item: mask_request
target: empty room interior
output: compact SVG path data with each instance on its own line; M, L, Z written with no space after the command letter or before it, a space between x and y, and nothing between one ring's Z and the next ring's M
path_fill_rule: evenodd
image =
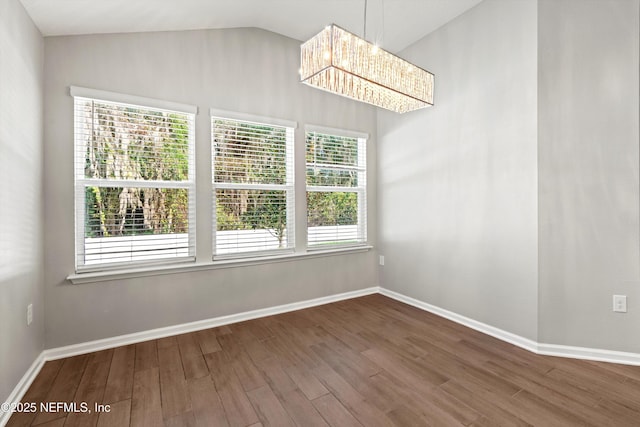
M111 0L0 0L0 403L0 425L21 426L632 426L640 421L640 0Z

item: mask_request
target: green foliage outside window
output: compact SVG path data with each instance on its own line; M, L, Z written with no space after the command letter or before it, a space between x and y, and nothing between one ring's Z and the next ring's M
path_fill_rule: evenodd
M184 115L87 101L83 106L86 119L83 133L86 137L85 178L144 181L149 180L174 181L186 181L189 177L189 123ZM112 187L90 186L85 188L85 238L148 234L187 233L188 228L188 191L184 189Z
M307 216L308 226L353 225L358 223L358 198L356 193L348 192L340 192L338 188L353 188L358 186L358 173L355 169L358 165L358 139L312 132L307 134L306 144L307 186L317 186L338 187L335 192L321 192L311 191L307 192Z
M286 161L287 137L285 128L221 119L213 119L214 182L219 183L284 185L287 179ZM267 230L278 239L279 247L283 247L286 233L287 215L286 196L285 191L217 188L216 193L216 227L217 231L236 230Z
M357 193L335 192L313 192L311 191L307 193L307 216L309 226L354 225L358 223Z

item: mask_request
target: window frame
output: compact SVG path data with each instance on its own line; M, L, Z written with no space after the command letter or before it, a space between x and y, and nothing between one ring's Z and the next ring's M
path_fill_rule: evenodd
M212 261L220 261L239 260L253 258L269 257L292 254L296 252L296 224L295 205L296 201L295 186L295 172L296 168L295 155L295 131L298 126L297 122L275 118L218 109L210 108L209 119L211 158L211 187L212 207L211 211L212 237ZM217 214L216 189L237 189L275 191L284 191L286 200L286 211L287 215L286 224L287 247L283 248L235 252L222 254L217 254ZM215 119L267 126L278 128L284 128L286 137L285 158L286 175L284 184L257 184L216 182L215 171L214 124Z
M211 221L216 214L216 208L201 200L196 201L196 194L203 191L202 183L197 185L196 178L208 180L212 186L204 190L213 196L216 187L213 174L213 163L201 170L204 163L200 160L196 162L196 146L205 153L212 148L213 134L209 135L209 148L196 140L202 133L204 123L198 124L198 106L76 86L70 86L69 90L74 106L74 143L73 147L74 163L74 260L75 272L67 277L73 284L90 283L134 277L142 277L192 271L202 271L281 262L367 251L373 249L368 243L367 218L368 214L367 199L368 160L366 150L369 134L363 132L306 124L303 129L298 129L298 122L210 108L208 126L211 133L213 116L229 120L237 120L272 126L291 128L287 135L287 153L291 167L286 170L291 177L286 190L291 206L287 211L291 216L287 218L288 248L273 250L216 255L215 250L216 225L212 220L212 244L207 250L196 246L196 221L197 209ZM84 160L78 157L78 135L76 131L75 97L145 109L159 109L189 115L189 159L188 181L169 181L119 180L114 186L115 180L106 179L100 183L113 186L154 187L157 183L164 186L155 188L188 188L189 206L189 256L183 257L84 265L79 265L80 248L84 245L85 189L89 179L84 178ZM308 245L308 211L306 203L308 187L306 181L306 137L308 132L317 132L339 136L361 138L360 145L365 151L362 162L363 168L358 187L348 191L358 193L358 224L362 241L332 245ZM344 191L345 187L335 189L327 187L327 191ZM213 153L209 153L209 161L213 161ZM97 181L91 181L88 185L95 185ZM210 260L202 260L202 255ZM196 257L201 260L196 263Z
M150 267L196 261L196 182L195 159L195 138L196 128L195 123L198 110L196 106L174 102L75 86L70 86L70 94L73 98L74 110L73 114L74 132L74 203L75 238L74 261L76 274L118 270L140 267ZM85 178L85 157L80 155L87 142L78 131L79 120L76 109L78 100L86 100L108 104L188 115L188 179L183 181L92 178ZM85 255L85 219L86 209L85 190L91 186L104 187L132 188L185 189L188 195L188 230L187 235L188 255L156 259L88 264L80 261Z
M335 192L356 193L358 198L358 224L357 222L358 236L362 237L356 242L349 242L329 244L318 244L312 245L309 241L309 226L307 222L306 231L306 246L308 252L341 249L339 248L361 247L368 246L368 233L367 218L368 214L367 205L367 179L368 169L367 146L369 139L369 134L362 132L309 124L305 125L304 140L304 144L305 154L304 158L305 180L305 191L304 196L307 200L307 195L310 191L321 192ZM306 171L310 164L306 162L307 146L307 139L309 133L318 133L337 137L348 138L353 138L357 140L358 148L358 165L354 167L346 167L346 169L351 169L357 171L358 175L358 187L325 186L309 185L307 181L307 175ZM309 209L306 205L306 219L308 220Z

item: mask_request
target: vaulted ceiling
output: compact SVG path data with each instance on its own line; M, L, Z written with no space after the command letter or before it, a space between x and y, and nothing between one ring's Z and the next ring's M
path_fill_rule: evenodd
M359 35L363 35L365 0L20 0L44 36L105 33L162 31L246 27L258 27L300 40L306 40L332 22ZM367 39L377 43L388 51L396 52L403 49L477 4L482 0L368 0L367 11Z

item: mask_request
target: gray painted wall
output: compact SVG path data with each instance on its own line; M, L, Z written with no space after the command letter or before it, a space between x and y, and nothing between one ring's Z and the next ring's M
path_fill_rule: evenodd
M312 89L298 82L299 41L257 29L230 29L197 31L58 37L45 39L45 154L44 177L46 194L45 277L47 309L46 347L50 348L319 297L378 285L375 251L256 266L224 269L79 285L72 285L65 279L74 269L73 133L73 103L68 86L75 85L196 105L201 109L196 119L197 195L197 246L199 262L211 260L211 192L209 107L298 121L296 157L304 159L304 124L312 124L368 132L371 136L368 146L369 164L369 206L376 206L376 114L372 107ZM376 244L376 209L370 209L368 237L371 244ZM298 203L296 231L305 229L304 205ZM296 175L296 187L304 190L304 167Z
M534 1L486 0L402 52L402 56L436 74L435 107L401 116L380 112L378 116L379 226L381 253L385 255L382 280L384 286L395 291L531 339L537 339L537 224L536 95L537 7Z
M540 319L539 328L540 342L640 352L640 304L639 193L639 45L638 0L539 0L539 80L538 85L539 175ZM628 314L612 313L612 294L628 295Z
M541 342L640 352L637 330L640 323L640 254L638 136L638 0L628 0L487 0L406 50L402 55L437 74L436 108L404 115L378 113L379 156L376 152L375 110L297 84L298 42L262 30L246 29L47 38L45 43L17 0L0 1L0 197L19 201L19 213L0 204L0 398L5 399L44 345L44 295L46 291L46 347L54 347L322 296L377 285L376 252L73 286L64 279L73 269L72 101L67 88L72 84L198 105L198 261L210 259L209 135L207 109L213 107L299 121L297 157L301 155L304 123L371 132L369 207L378 206L369 212L369 242L377 243L376 229L387 261L380 277L385 287ZM629 314L611 313L611 294L629 295ZM43 45L46 45L44 177L42 163ZM25 307L34 302L34 325L26 327ZM42 235L47 253L42 270ZM43 188L46 229L42 225ZM376 164L380 188L376 193Z
M44 341L44 296L42 269L42 224L43 220L42 187L42 114L44 42L40 34L18 0L0 1L0 402L4 402L25 372L42 350ZM27 328L26 319L26 306L33 302L34 312L34 322Z
M543 343L639 352L640 297L639 70L639 2L635 0L552 0L526 1L487 0L406 50L403 55L436 73L436 108L400 117L378 113L380 250L387 260L380 279L383 285L401 293ZM612 313L612 294L628 295L627 314Z

